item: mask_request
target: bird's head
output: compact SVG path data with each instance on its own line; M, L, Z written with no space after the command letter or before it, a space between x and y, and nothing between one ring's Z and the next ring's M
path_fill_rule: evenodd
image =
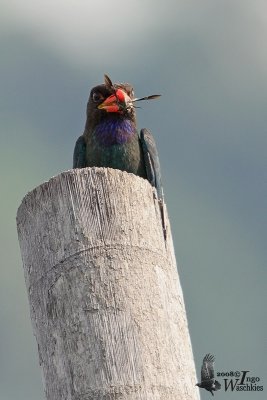
M104 75L104 83L95 87L91 90L87 105L87 123L88 127L98 124L101 120L109 118L125 118L130 120L135 123L136 115L134 102L142 100L148 100L159 97L159 95L148 96L141 98L134 98L134 91L132 86L127 83L117 83L113 84L110 78L106 75Z
M119 83L113 84L106 74L104 77L104 84L101 84L95 87L91 90L87 105L87 119L89 123L91 122L94 124L99 123L102 119L111 118L126 118L131 120L135 123L135 112L134 107L132 102L134 94L133 88L130 84L126 83Z

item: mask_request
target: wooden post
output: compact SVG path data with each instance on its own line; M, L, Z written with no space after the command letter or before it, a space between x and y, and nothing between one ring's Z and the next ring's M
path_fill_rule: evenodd
M67 171L36 188L24 197L17 215L17 225L34 332L38 345L40 364L42 368L47 400L149 400L195 400L199 399L192 353L182 293L177 272L169 224L167 218L167 241L165 242L162 229L160 211L151 186L146 180L119 170L100 168L87 168Z

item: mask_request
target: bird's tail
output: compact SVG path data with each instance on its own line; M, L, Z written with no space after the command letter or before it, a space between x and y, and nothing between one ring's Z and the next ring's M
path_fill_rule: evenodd
M165 211L164 209L165 205L163 199L160 199L159 202L160 213L161 213L162 226L164 238L165 242L166 241L167 235L167 228L166 224Z

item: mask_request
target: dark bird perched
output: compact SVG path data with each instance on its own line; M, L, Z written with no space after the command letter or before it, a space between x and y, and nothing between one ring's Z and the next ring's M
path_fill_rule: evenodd
M209 390L213 396L213 391L218 391L221 387L221 385L214 377L214 360L215 360L214 356L210 354L206 354L203 360L201 371L201 382L196 384L196 386L198 386L207 390L208 392Z
M135 102L143 100L156 99L160 95L155 95L138 98L134 98L133 87L127 83L119 83L113 84L108 76L104 74L104 83L95 87L91 90L87 106L87 118L83 135L78 138L75 146L73 158L73 168L95 167L108 167L118 169L132 173L148 180L156 189L158 198L160 202L163 221L163 228L165 229L163 206L163 191L161 181L161 177L159 160L156 145L152 135L147 129L142 129L138 135L136 124Z

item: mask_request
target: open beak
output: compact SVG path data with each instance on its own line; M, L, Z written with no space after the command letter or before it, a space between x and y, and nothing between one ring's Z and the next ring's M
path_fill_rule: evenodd
M132 101L128 94L121 89L117 89L116 92L104 100L98 107L98 109L105 110L106 112L110 112L121 113L132 108Z

